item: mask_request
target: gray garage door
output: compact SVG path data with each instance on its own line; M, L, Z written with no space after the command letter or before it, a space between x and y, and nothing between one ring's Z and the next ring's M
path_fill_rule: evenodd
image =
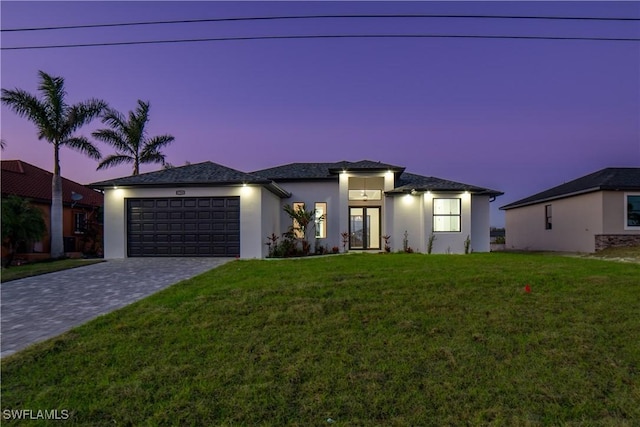
M127 232L128 256L133 257L177 256L240 256L240 197L208 197L206 198L151 198L127 199Z

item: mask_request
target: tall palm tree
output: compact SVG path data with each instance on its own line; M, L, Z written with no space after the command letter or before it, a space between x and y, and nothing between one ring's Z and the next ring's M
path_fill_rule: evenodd
M64 78L49 75L43 71L39 71L40 83L38 88L41 98L20 89L9 90L3 89L1 100L19 116L24 117L33 122L38 131L38 138L46 140L54 146L54 168L52 182L51 227L51 257L56 258L64 256L63 233L62 187L60 164L60 148L65 146L80 152L96 160L101 158L99 150L85 137L73 135L78 129L100 115L107 106L106 102L96 99L92 99L72 105L67 105Z
M161 153L160 149L174 141L174 137L168 134L149 138L146 133L145 127L149 120L149 102L138 101L138 106L135 111L130 111L127 119L116 110L108 109L102 117L102 123L109 125L110 129L101 129L92 133L93 137L110 145L116 149L116 153L105 157L98 166L97 170L104 169L126 163L133 163L133 175L138 175L140 171L140 164L153 163L165 164L165 155Z

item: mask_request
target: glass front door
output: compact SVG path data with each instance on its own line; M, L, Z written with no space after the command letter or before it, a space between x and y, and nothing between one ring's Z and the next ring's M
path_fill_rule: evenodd
M380 249L380 229L381 225L380 216L380 207L350 207L350 249L360 249L364 250L371 249Z

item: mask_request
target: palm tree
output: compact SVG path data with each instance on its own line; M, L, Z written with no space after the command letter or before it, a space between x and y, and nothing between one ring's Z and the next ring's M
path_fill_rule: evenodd
M39 98L21 89L10 90L2 89L2 101L19 116L24 117L33 122L37 129L39 139L44 139L53 145L54 151L54 168L52 182L51 226L51 258L58 258L64 256L63 231L62 186L60 164L60 148L65 146L80 152L94 159L100 159L100 152L86 137L73 135L78 129L100 115L107 106L106 102L96 99L92 99L69 106L65 101L66 95L64 84L64 78L47 75L44 71L39 71L40 83L38 89L43 97Z
M108 109L102 117L102 122L110 126L110 129L101 129L92 133L93 137L110 145L116 149L116 153L108 156L102 160L97 169L104 169L126 163L133 163L133 175L138 175L140 171L140 164L153 163L165 164L165 155L160 152L161 148L174 141L174 137L170 135L164 135L147 138L145 127L149 120L150 103L139 100L137 110L129 112L128 120L116 110Z

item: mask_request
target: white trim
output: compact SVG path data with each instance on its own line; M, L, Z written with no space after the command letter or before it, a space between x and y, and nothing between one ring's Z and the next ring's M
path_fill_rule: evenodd
M628 222L628 205L627 200L628 196L640 196L640 192L626 192L625 191L623 200L624 206L623 224L624 230L640 230L640 226L629 226L627 220Z

